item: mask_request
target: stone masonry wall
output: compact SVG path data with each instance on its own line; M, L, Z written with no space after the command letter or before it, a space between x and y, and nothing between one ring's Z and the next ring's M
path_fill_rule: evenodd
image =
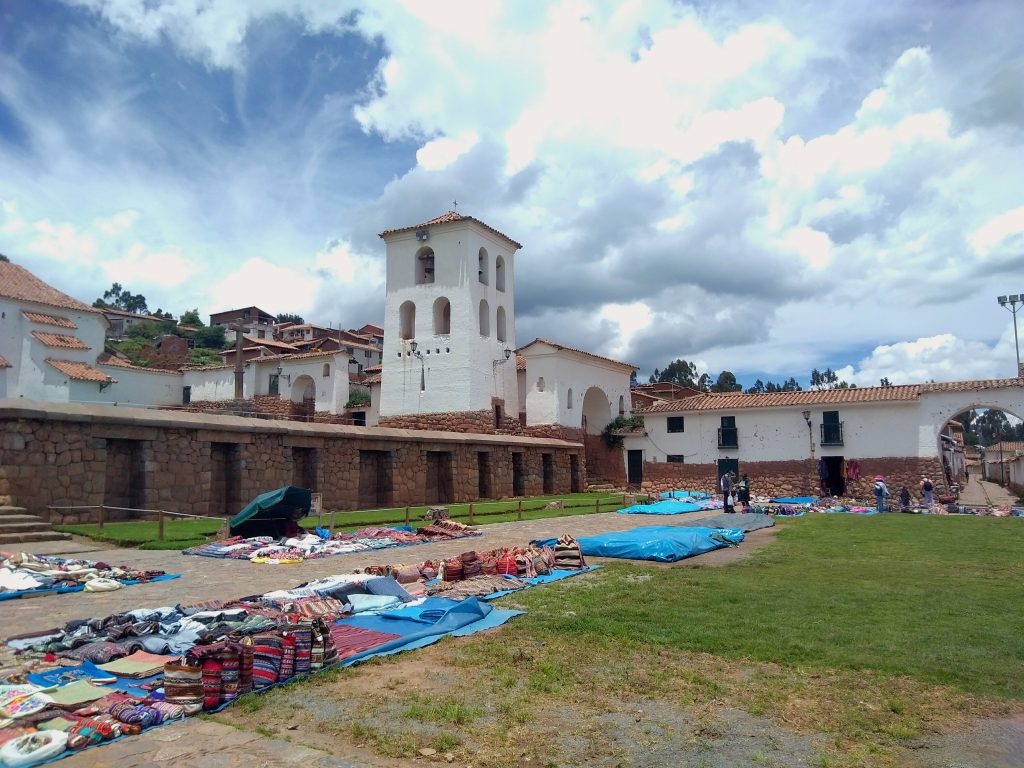
M493 411L480 411L419 414L380 417L378 425L382 427L406 429L446 431L447 432L488 434L523 434L520 423L516 418L503 414L501 429L495 429Z
M627 481L622 448L610 448L600 435L585 434L582 429L567 427L556 424L546 424L523 427L524 434L534 437L565 440L583 443L585 448L585 476L582 480L584 484L591 483L608 483L624 489Z
M479 452L489 453L491 498L511 497L513 453L522 453L524 492L531 496L543 491L543 453L553 454L553 493L571 492L570 455L576 455L582 463L583 446L516 439L507 444L492 436L481 441L468 436L436 438L412 432L404 436L374 434L374 429L258 421L240 429L237 419L181 414L187 426L178 427L162 413L158 424L144 426L126 415L106 419L54 415L46 417L0 418L0 494L46 518L48 506L111 505L110 493L124 494L126 484L111 453L111 465L107 461L108 445L117 445L118 461L125 462L125 451L142 471L131 490L143 508L202 515L234 514L238 509L224 509L225 499L214 499L225 478L216 476L214 454L222 455L226 447L236 458L238 508L258 493L297 482L310 450L315 452L316 477L313 490L323 493L324 508L339 510L365 508L365 499L360 499L360 459L362 451L374 451L389 457L388 494L381 506L417 505L428 502L428 451L449 454L452 475L440 484L451 489L451 501L474 501L479 497Z
M942 469L938 459L892 457L860 460L860 475L857 481L847 481L846 497L873 502L873 487L875 474L884 475L893 499L897 498L902 487L906 485L915 499L920 497L919 487L922 477L929 476L940 494L945 492ZM752 496L788 497L820 494L816 459L803 461L741 462L739 472L749 476ZM644 463L642 488L645 492L656 493L676 489L719 493L716 464Z

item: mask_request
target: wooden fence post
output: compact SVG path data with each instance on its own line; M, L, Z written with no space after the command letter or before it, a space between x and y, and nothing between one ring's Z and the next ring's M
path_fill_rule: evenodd
M595 499L595 511L596 513L600 513L601 502L600 497L599 497Z
M517 507L517 518L520 522L522 519L522 501L521 498L518 502Z
M163 541L165 533L165 525L164 510L158 510L158 540Z
M332 509L330 521L331 521L330 529L333 533L335 529L336 525L336 512Z
M471 501L469 504L468 519L468 523L472 526L474 519L474 505Z
M102 505L100 505L99 510L99 515L98 528L103 531L105 519L105 507Z
M410 507L406 505L405 510L405 525L408 526L410 525Z

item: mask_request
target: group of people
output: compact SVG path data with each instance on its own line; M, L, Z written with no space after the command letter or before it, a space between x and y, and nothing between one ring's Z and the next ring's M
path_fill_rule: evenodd
M886 507L886 500L890 494L883 475L876 475L874 479L874 492L877 510L881 512L888 511ZM929 478L923 477L920 484L920 489L924 506L929 509L935 505L934 485ZM900 511L909 511L912 503L910 492L907 487L903 486L899 494L900 506Z
M729 513L736 512L735 507L738 503L744 512L750 512L750 482L747 474L743 474L741 479L737 479L737 474L734 470L723 474L720 481L720 486L723 496L724 512Z

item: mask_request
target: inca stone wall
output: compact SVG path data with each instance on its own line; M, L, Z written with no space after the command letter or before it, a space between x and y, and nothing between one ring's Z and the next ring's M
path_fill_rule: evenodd
M392 428L443 431L465 433L492 434L522 434L519 419L503 414L501 428L495 428L494 413L490 411L469 411L462 412L414 414L380 417L379 426Z
M884 476L893 499L897 498L902 487L906 485L916 499L920 496L919 487L922 476L930 477L940 494L945 490L942 467L938 459L893 457L859 460L860 472L857 480L846 480L846 497L873 501L874 476L880 474ZM749 475L752 496L788 497L793 496L820 496L817 460L799 461L755 462L740 462L739 473ZM655 462L644 462L642 488L645 492L656 493L671 490L693 490L719 494L719 481L716 464L684 464Z
M96 406L27 403L16 408L0 409L0 495L45 517L48 506L102 505L209 515L233 515L254 495L288 484L303 485L323 494L324 508L338 510L473 501L485 487L491 499L513 496L513 457L518 453L523 495L537 495L544 491L544 455L548 453L550 492L558 494L571 492L570 456L582 466L583 447L578 443L526 437L367 428L330 424L252 419L243 417Z

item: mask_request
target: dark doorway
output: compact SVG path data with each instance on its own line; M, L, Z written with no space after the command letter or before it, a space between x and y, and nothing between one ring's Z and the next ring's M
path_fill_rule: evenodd
M387 451L360 450L359 455L359 505L363 508L384 508L392 505L392 480L393 454Z
M718 459L717 464L718 470L716 480L716 490L721 488L720 479L727 472L735 472L738 479L739 475L739 471L738 460L725 458L726 459Z
M525 496L524 454L520 452L512 452L512 474L513 496Z
M142 509L145 502L145 476L143 456L143 442L138 440L108 439L106 447L106 464L104 494L104 506L123 508L112 513L111 517L122 519L138 517L138 513L130 511Z
M581 493L581 488L580 466L579 455L570 455L570 489L572 493Z
M639 486L643 480L643 450L627 450L627 481L630 486Z
M844 456L826 456L821 459L825 464L828 475L823 481L824 489L830 496L844 496L846 489L846 484L843 470L844 462Z
M485 499L493 498L492 487L491 462L490 453L482 451L477 453L478 473L478 498Z
M292 485L308 489L314 492L318 492L318 452L316 448L292 447L293 474Z
M213 442L211 446L211 494L210 511L211 515L230 516L237 514L241 507L241 450L239 444Z
M452 465L452 453L445 451L426 451L425 501L429 504L444 504L454 501Z
M549 453L542 453L542 466L543 494L554 494L554 474L553 455Z

